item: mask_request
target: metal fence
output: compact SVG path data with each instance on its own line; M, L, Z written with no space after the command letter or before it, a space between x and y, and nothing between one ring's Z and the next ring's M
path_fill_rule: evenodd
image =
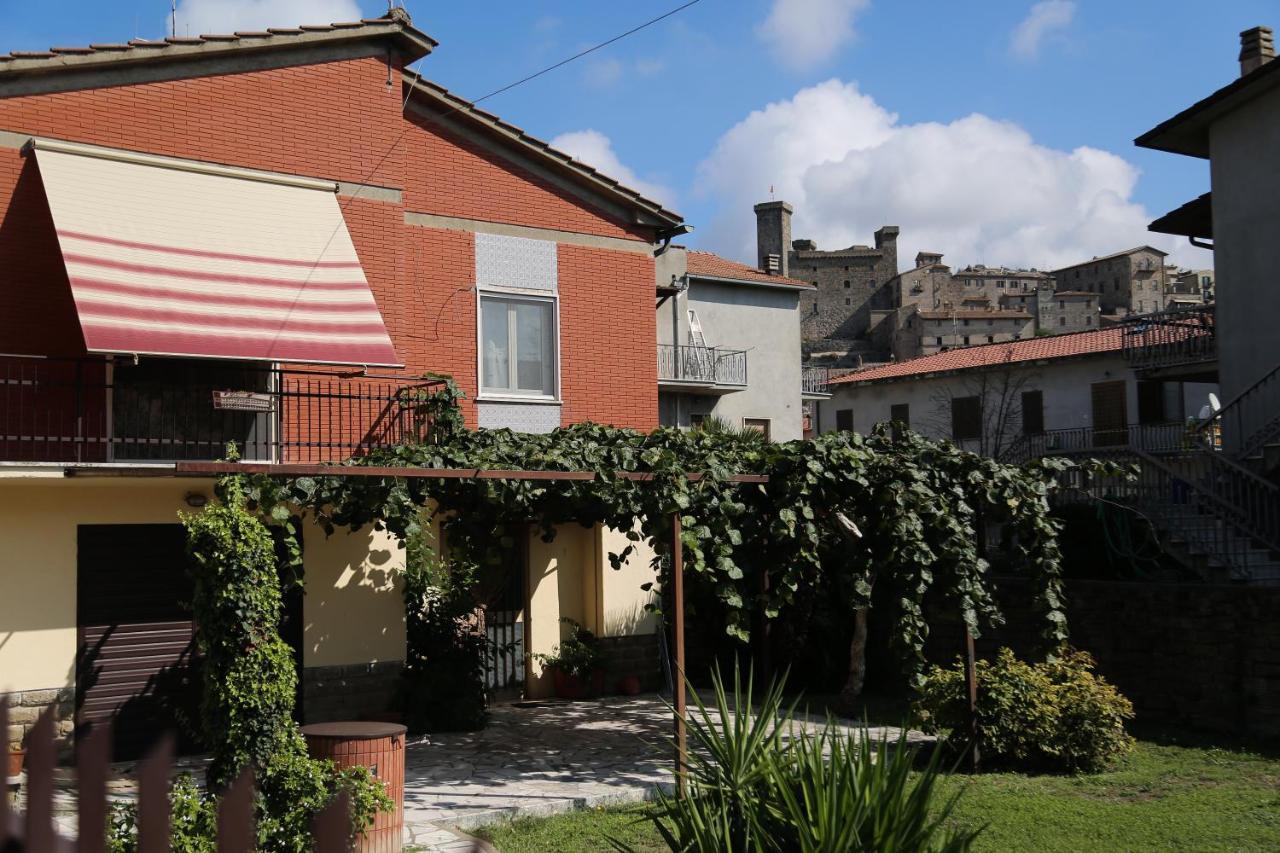
M1146 369L1177 366L1210 361L1217 357L1215 305L1183 307L1136 317L1123 323L1122 353L1134 369Z
M7 853L49 853L53 851L105 853L109 814L108 787L111 736L108 725L99 726L78 745L76 760L77 841L73 842L57 833L54 819L56 754L53 712L47 709L28 734L25 779L25 810L13 808L7 791L0 799L0 851ZM165 739L138 765L138 853L161 853L170 849L170 793L173 752L173 739ZM255 849L254 786L252 775L247 773L235 782L219 799L216 848L221 851L249 851ZM346 794L341 794L313 820L314 850L320 853L346 853L349 849L349 805ZM8 732L8 704L0 697L0 732Z
M660 380L682 381L729 385L747 385L747 355L746 351L687 345L659 344L657 353L658 361L658 375Z
M830 393L829 384L831 377L831 369L826 367L804 366L802 370L802 393L821 394Z
M362 455L375 448L428 439L431 419L423 397L433 383L413 383L306 370L287 370L253 364L175 359L64 359L0 356L0 461L35 462L111 462L205 460L221 458L228 442L235 442L246 460L282 462L330 462Z

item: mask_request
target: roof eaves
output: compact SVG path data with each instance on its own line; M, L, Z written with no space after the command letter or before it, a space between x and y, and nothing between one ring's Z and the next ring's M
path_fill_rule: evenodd
M790 291L811 290L817 290L815 286L810 283L793 279L776 276L769 279L726 276L698 273L691 271L688 274L691 279L719 283L779 289Z
M127 43L98 43L83 47L60 47L45 51L13 51L0 57L0 80L35 75L55 74L63 71L111 68L138 63L153 63L223 55L233 52L292 49L324 43L344 42L369 38L393 38L400 48L407 64L425 56L439 44L434 39L413 27L407 15L396 13L386 17L351 23L340 23L227 34L210 34L197 37L178 37L159 40L134 39Z
M628 207L642 211L662 224L675 225L683 223L683 217L597 170L499 118L436 83L424 79L415 74L403 73L403 80L412 93L418 93L450 107L443 115L448 116L461 115L482 126L490 132L518 145L549 163L556 169L567 171L599 192L613 197Z
M1136 138L1134 144L1140 147L1208 159L1210 154L1209 150L1208 127L1217 118L1236 109L1280 84L1280 61L1272 60L1221 88Z

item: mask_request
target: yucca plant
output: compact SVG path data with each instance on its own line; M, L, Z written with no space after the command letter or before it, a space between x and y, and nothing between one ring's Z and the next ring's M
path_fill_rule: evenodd
M694 710L690 715L687 794L683 799L661 794L651 817L669 849L694 853L755 853L863 851L967 851L977 833L950 833L944 825L955 804L955 797L935 813L932 808L941 767L936 752L919 772L912 772L915 754L903 735L892 746L886 738L873 739L866 728L849 733L831 720L814 733L795 717L795 704L783 705L784 680L771 683L753 705L753 678L749 672L745 682L735 666L732 703L719 672L713 672L714 707L708 708L691 688Z

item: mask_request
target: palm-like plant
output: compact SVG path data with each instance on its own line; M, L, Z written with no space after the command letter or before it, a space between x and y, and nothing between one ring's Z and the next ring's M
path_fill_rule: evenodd
M693 690L694 713L690 713L687 794L683 799L660 794L652 819L670 850L694 853L784 853L834 853L846 851L967 851L977 833L948 832L945 823L955 805L955 797L935 812L932 808L941 766L936 752L918 773L912 771L915 753L906 742L905 731L893 745L885 738L873 739L865 727L852 733L829 719L818 731L808 731L795 715L795 704L783 707L783 681L771 683L753 705L753 677L748 673L745 683L736 667L731 703L718 670L713 674L714 708L708 708Z

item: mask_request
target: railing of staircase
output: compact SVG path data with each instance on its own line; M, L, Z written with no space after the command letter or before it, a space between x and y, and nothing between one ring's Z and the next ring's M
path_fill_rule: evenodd
M1280 437L1280 364L1229 401L1218 411L1197 425L1196 430L1203 444L1214 449L1224 449L1238 458L1244 458L1257 452L1267 443Z
M1115 428L1102 428L1084 427L1053 430L1020 436L1000 457L1004 462L1021 463L1040 457L1059 455L1067 456L1109 450L1136 448L1155 453L1163 453L1187 450L1195 446L1185 424L1178 421L1152 424L1136 424Z

